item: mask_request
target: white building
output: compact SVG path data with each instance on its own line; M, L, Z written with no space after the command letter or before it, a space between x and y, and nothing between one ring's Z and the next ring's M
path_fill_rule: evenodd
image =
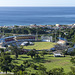
M59 27L60 25L61 24L56 24L56 27Z
M24 42L20 45L25 46L27 43L28 45L28 42Z
M21 45L24 46L28 44L30 45L34 45L33 44L32 42L22 42Z
M58 57L63 56L59 53L54 53L54 57Z
M53 40L52 41L52 36L41 36L41 40L44 42L52 42Z

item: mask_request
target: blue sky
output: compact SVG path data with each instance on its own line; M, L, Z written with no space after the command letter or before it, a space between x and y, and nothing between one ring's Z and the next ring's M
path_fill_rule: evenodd
M0 0L0 6L75 6L75 0Z

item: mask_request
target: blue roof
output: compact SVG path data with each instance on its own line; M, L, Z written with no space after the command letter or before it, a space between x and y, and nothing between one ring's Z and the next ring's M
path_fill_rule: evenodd
M15 37L13 36L8 36L10 37L6 37L0 38L0 43L3 42L5 42L5 39Z
M55 48L51 48L50 50L55 50Z
M3 40L4 43L4 38L1 38L0 40L0 44Z
M65 38L59 37L57 38L61 40L67 41Z

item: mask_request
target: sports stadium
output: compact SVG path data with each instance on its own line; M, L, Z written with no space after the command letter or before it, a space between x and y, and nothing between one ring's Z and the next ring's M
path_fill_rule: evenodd
M5 37L0 39L0 47L6 47L4 46L16 43L18 45L20 45L22 42L27 41L35 41L35 37L37 36L33 35L15 35L17 36L13 36Z

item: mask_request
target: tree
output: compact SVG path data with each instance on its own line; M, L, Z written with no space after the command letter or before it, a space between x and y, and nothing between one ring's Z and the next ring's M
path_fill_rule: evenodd
M47 54L47 53L44 49L41 53L41 56L45 57L43 56Z
M75 33L74 35L74 39L73 37L72 41L74 44L75 46Z
M38 71L35 75L47 75L45 66L41 64L38 66L39 73Z
M30 55L31 57L32 59L34 55L35 57L36 51L35 49L32 50L27 53L28 57Z
M65 51L64 49L62 52L64 56L64 58L67 53L66 49Z
M71 67L71 71L68 73L66 74L69 75L75 75L75 67Z
M71 64L75 64L75 57L72 57L70 61L73 63Z
M70 52L71 57L72 56L75 56L75 47L74 50Z
M28 62L28 60L26 60L22 62L24 63L22 64L25 64L25 66Z
M47 72L43 71L38 71L40 72L37 72L34 74L31 75L48 75Z
M11 56L6 55L2 55L0 58L0 68L2 71L7 73L7 71L12 71L10 70L12 58L9 57Z
M14 75L17 75L17 73L19 70L19 66L15 65L14 64L14 69L13 67L12 72L14 72Z
M17 75L30 75L25 71L19 71L18 70Z
M2 48L0 48L1 53L4 52L4 49Z
M23 71L21 72L25 71L25 66L21 64L19 68L19 70Z
M15 43L14 47L12 44L10 48L13 55L14 53L17 60L18 56L19 52L20 54L20 47L19 49Z
M73 51L71 51L70 55L73 56L75 55L75 47ZM75 32L72 40L72 42L75 46Z
M40 64L38 68L38 70L46 71L46 67L45 69L44 65Z
M33 62L30 66L30 67L35 69L36 71L37 67L37 64L36 66Z
M55 68L53 69L48 72L48 75L65 75L64 70L63 68Z
M21 70L21 73L25 73L24 70L25 72L25 67L22 65L19 66L15 65L14 64L14 68L12 70L14 73L16 75L18 74L19 75L20 73Z
M0 48L1 56L4 56L4 49L2 48Z
M71 67L71 72L68 73L68 75L75 75L75 67ZM75 57L72 57L70 61L73 62L71 63L75 65Z

